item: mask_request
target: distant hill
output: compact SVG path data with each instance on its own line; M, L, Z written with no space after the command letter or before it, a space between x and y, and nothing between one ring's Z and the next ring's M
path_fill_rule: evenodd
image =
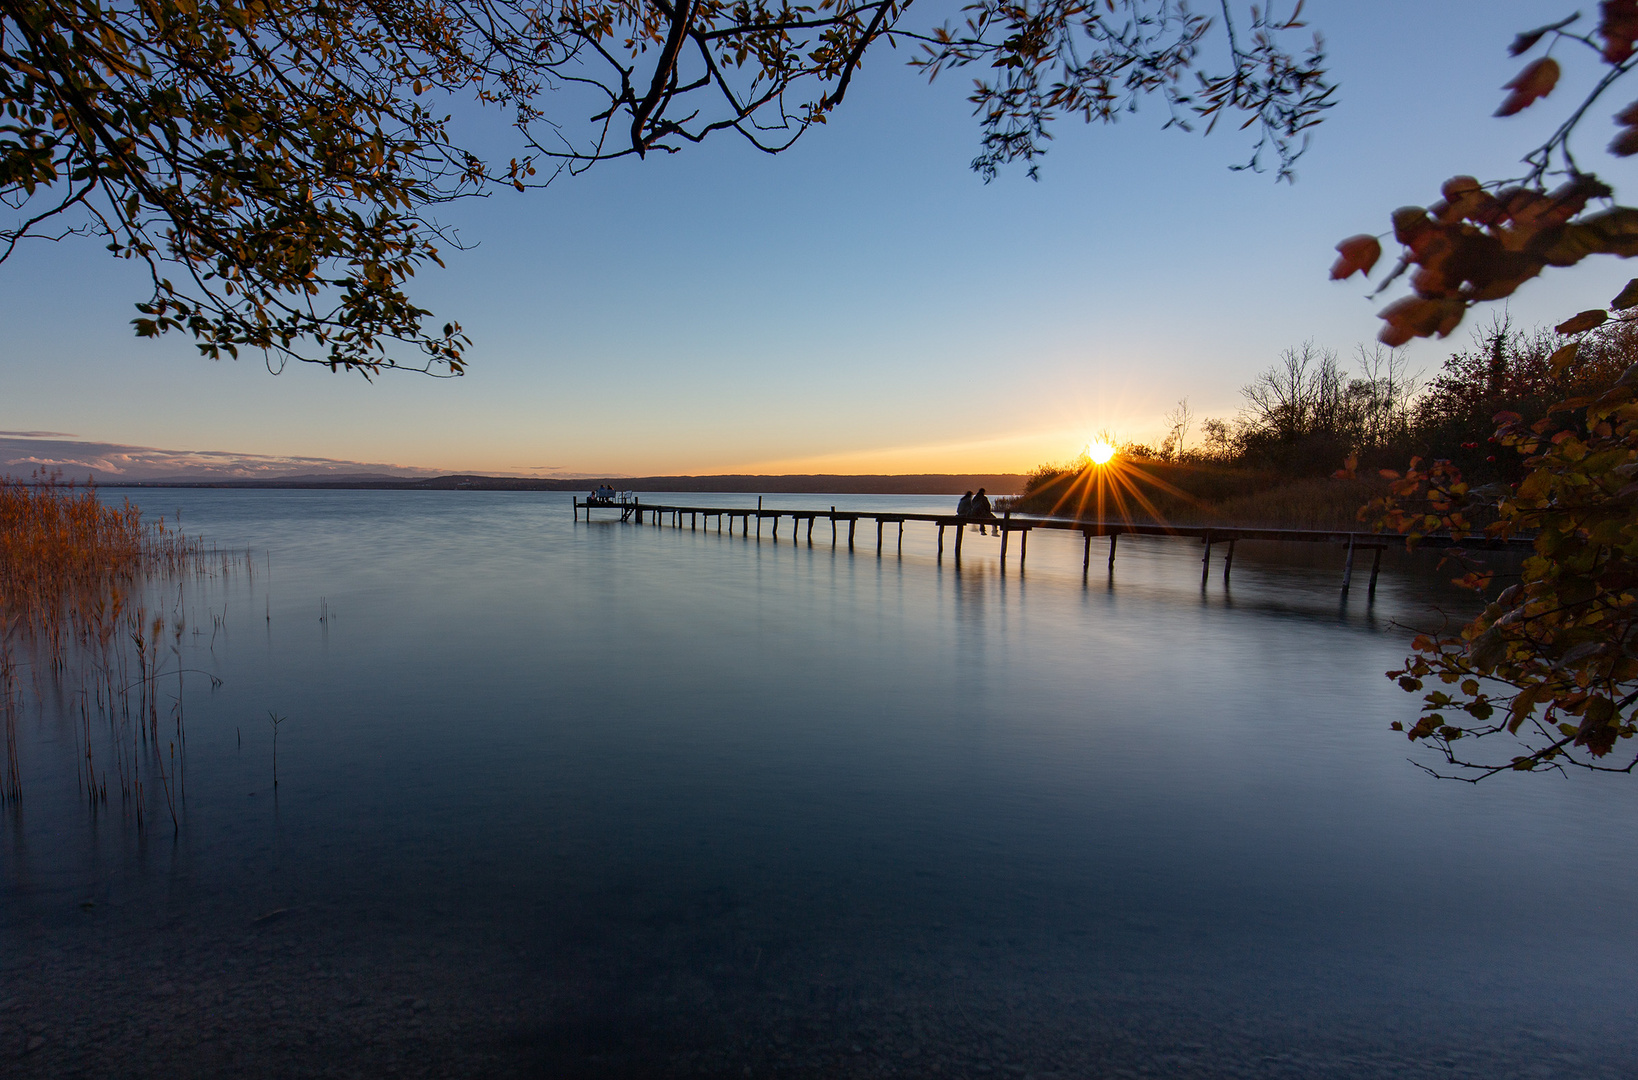
M957 495L982 487L995 496L1023 491L1024 474L939 474L843 475L839 474L670 476L555 479L453 475L425 478L407 478L367 474L344 476L313 475L244 480L166 480L121 483L117 486L184 488L432 490L541 491L586 491L605 482L621 491L662 492L893 494Z

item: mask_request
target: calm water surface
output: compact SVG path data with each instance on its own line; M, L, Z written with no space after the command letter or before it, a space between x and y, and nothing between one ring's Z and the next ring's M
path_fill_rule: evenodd
M1376 600L1338 600L1339 552L1239 548L1232 583L1200 587L1198 545L1124 539L1111 577L1098 540L1084 581L1079 536L1037 535L1025 575L999 568L997 541L969 534L959 574L919 524L878 560L871 528L851 554L820 524L813 545L696 531L571 520L567 496L553 493L141 491L132 498L222 546L253 549L253 572L190 588L186 663L222 680L186 682L187 790L178 832L152 790L145 831L117 801L94 815L77 794L75 728L45 701L21 729L25 798L0 830L0 1075L1009 1076L1638 1076L1636 780L1505 776L1475 787L1430 779L1388 722L1414 715L1415 700L1382 677L1435 606L1464 603L1428 565L1390 555ZM779 505L944 509L952 499L788 496ZM279 714L277 792L269 711Z

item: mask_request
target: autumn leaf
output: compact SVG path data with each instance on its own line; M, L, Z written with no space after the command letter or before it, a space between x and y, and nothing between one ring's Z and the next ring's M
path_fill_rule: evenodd
M1628 157L1638 152L1638 127L1626 127L1621 130L1608 146L1608 152L1617 157Z
M1570 15L1554 23L1543 26L1530 31L1519 33L1509 47L1508 53L1511 57L1516 57L1533 48L1546 34L1560 30L1579 19L1579 12Z
M1510 45L1508 51L1509 56L1517 57L1535 46L1547 31L1545 27L1532 31L1518 34Z
M1512 91L1494 115L1504 117L1516 114L1537 100L1548 95L1557 83L1560 73L1558 62L1550 57L1544 57L1529 64L1511 81L1502 88Z
M1606 40L1601 53L1606 61L1612 64L1621 64L1634 53L1634 43L1638 38L1638 0L1601 0L1601 22L1597 33Z
M1576 341L1564 346L1555 351L1549 359L1549 364L1553 373L1557 375L1561 374L1568 364L1573 361L1579 349L1580 342Z
M1330 280L1343 280L1358 272L1368 275L1382 254L1380 242L1374 236L1362 234L1348 238L1336 245L1336 250L1341 254L1331 268Z
M1602 309L1591 309L1578 314L1555 327L1556 333L1567 336L1580 333L1596 328L1608 319L1608 312Z
M1398 300L1381 311L1378 316L1388 324L1379 332L1378 339L1392 348L1404 344L1415 337L1446 336L1461 322L1467 308L1462 301L1450 299L1433 299L1410 296Z
M1638 277L1629 281L1616 298L1611 301L1610 308L1617 311L1627 309L1638 305Z

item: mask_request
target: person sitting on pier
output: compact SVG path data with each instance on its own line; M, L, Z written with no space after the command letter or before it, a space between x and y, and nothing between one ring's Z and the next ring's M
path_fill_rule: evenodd
M981 535L987 535L985 523L995 521L990 502L985 493L985 488L981 487L973 498L969 513L971 519L979 524Z
M961 498L956 509L956 516L960 518L965 519L969 517L971 513L973 497L973 492L969 489Z

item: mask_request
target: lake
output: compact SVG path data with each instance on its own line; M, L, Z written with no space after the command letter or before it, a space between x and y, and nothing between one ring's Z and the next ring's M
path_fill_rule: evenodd
M1025 574L999 564L997 539L967 535L961 571L936 559L931 526L907 525L902 555L833 547L822 523L812 543L572 519L567 493L110 490L249 560L228 575L184 583L185 791L174 828L160 785L149 782L144 828L116 795L92 809L79 791L77 706L40 685L19 729L25 797L0 816L0 1071L9 1076L1024 1077L1630 1077L1638 1075L1638 862L1631 853L1638 779L1502 775L1477 786L1433 779L1406 759L1433 762L1388 727L1419 704L1382 675L1403 660L1411 632L1471 603L1427 557L1390 552L1376 597L1339 598L1340 550L1241 544L1231 583L1200 584L1198 543L1123 537L1112 575L1099 539L1084 579L1078 534L1036 534ZM950 498L776 496L769 505L946 511ZM755 496L710 495L706 505L755 505Z

